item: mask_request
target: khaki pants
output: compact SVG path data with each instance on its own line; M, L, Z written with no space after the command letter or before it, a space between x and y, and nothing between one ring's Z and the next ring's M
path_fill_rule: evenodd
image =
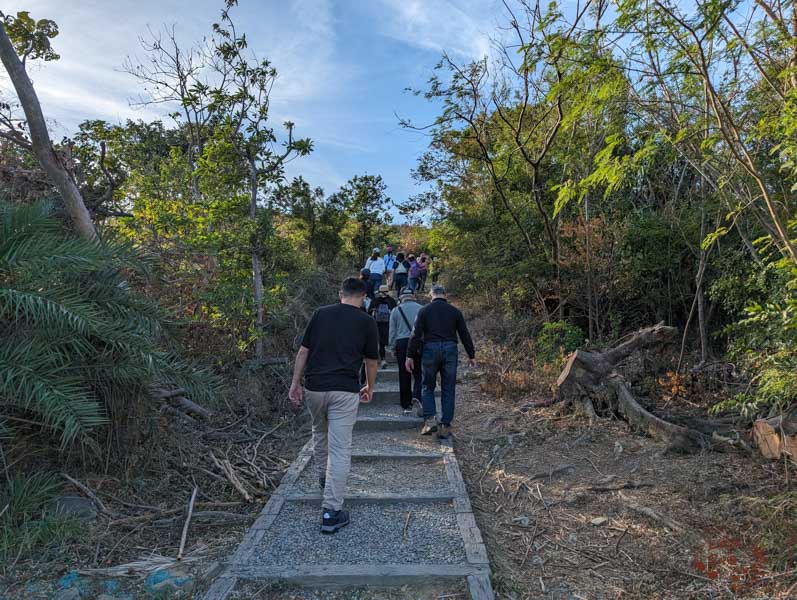
M312 438L314 455L319 477L325 467L325 486L323 494L323 508L338 511L342 508L351 462L352 434L358 411L359 401L359 393L337 391L327 392L318 392L305 390L306 405L312 418Z

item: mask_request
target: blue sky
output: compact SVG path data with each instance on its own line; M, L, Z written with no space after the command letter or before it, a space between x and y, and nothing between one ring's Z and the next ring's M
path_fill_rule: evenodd
M273 95L272 114L275 122L295 121L297 135L314 139L315 153L290 165L290 176L301 174L313 185L320 186L329 194L355 174L382 174L392 198L399 201L418 191L409 173L427 142L423 135L399 129L395 113L421 123L432 121L436 108L404 91L406 87L423 86L444 49L459 59L479 58L489 51L489 39L504 14L499 0L242 0L232 14L258 55L270 58L280 73ZM52 18L59 24L61 34L53 42L62 59L58 62L32 66L30 70L47 118L55 122L54 139L72 132L83 119L98 118L118 122L128 118L155 119L161 115L151 109L132 109L129 104L139 91L135 79L119 70L125 58L138 52L138 38L151 28L175 24L179 39L191 43L208 33L222 6L221 0L71 0L5 1L4 11L29 10L34 18Z

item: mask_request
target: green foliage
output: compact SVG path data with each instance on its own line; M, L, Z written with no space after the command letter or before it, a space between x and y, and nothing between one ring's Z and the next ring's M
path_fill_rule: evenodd
M714 407L716 411L737 410L750 417L763 412L784 410L797 402L797 271L785 259L761 266L752 272L748 290L759 290L757 300L745 307L743 318L726 328L726 334L731 336L730 353L750 374L753 384L747 391L723 402Z
M535 351L536 357L542 364L554 363L584 344L584 334L581 329L564 321L545 322L536 337Z
M386 185L383 181L381 176L365 175L352 177L330 200L340 206L350 219L346 232L350 246L350 250L357 263L363 264L373 248L378 246L386 237L387 226L392 222L392 217L389 211L392 205L390 198L385 195Z
M64 444L90 441L92 430L107 423L109 412L122 424L127 416L145 408L153 385L183 387L198 401L211 401L216 380L180 359L168 344L173 327L154 303L130 290L130 278L141 275L146 264L135 256L128 244L108 239L100 243L66 235L50 204L42 202L26 206L0 205L0 419L12 432L17 425L31 423L54 431Z
M41 545L56 545L68 539L76 537L80 531L79 523L64 516L49 513L48 507L60 490L61 486L57 476L50 473L41 472L30 474L21 474L0 485L0 556L0 562L5 565L11 565L20 558L30 555L34 550L41 552Z
M42 59L46 61L58 60L60 56L52 49L50 40L56 37L59 32L57 24L53 21L48 19L33 20L28 11L20 11L13 15L0 13L3 25L17 53L22 60L31 59Z

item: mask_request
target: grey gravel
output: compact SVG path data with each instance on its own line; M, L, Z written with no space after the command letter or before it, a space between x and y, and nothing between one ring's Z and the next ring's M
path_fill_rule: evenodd
M354 452L367 454L398 453L426 454L433 453L441 453L441 448L435 436L420 436L420 425L417 429L413 428L393 431L354 431L352 448Z
M413 416L412 414L408 415L404 414L403 410L398 402L390 404L372 404L374 403L360 404L358 412L358 417L372 417L393 418L407 416Z
M358 587L349 587L337 589L319 589L298 587L279 583L263 584L263 582L241 581L228 598L232 600L420 600L463 600L468 597L466 580L448 581L425 585L406 585L394 588Z
M373 495L422 493L437 492L442 493L450 490L443 461L438 461L379 458L358 458L353 461L347 489L347 494L368 494ZM303 493L319 493L318 475L313 459L309 465L305 468L295 485L295 491Z
M265 565L282 566L294 566L298 564L460 564L466 562L466 556L452 502L377 504L359 504L350 508L352 523L334 535L324 536L319 531L321 514L316 504L297 502L285 505L252 558L252 562Z

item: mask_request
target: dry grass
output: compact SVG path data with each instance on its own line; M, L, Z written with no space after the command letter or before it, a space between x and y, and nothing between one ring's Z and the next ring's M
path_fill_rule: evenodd
M147 445L126 456L123 462L106 464L101 461L61 460L61 468L91 489L109 510L84 526L81 535L64 543L47 546L35 554L0 568L0 588L8 598L49 598L56 588L59 577L72 570L93 576L98 583L104 579L122 577L123 572L134 576L125 578L121 585L135 597L146 597L140 585L153 566L174 566L189 499L195 485L198 493L186 545L187 560L182 561L181 569L201 578L236 548L246 529L268 499L309 432L306 419L286 416L279 406L264 400L264 390L250 378L239 380L236 394L209 422L186 422L172 415L163 415L154 422L155 431ZM211 452L219 463L228 463L253 501L247 502L211 457ZM81 495L79 491L65 484L64 493ZM41 466L47 457L37 456Z

